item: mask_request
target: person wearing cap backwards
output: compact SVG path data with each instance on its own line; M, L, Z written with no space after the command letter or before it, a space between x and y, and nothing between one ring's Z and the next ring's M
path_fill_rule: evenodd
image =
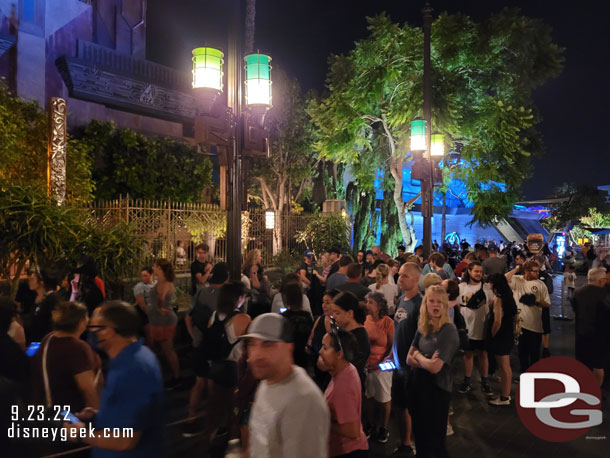
M328 440L330 428L330 413L323 395L305 370L293 364L293 352L292 333L289 322L279 314L269 313L258 316L251 323L248 334L242 337L247 341L248 362L255 377L261 380L256 392L249 422L250 434L250 445L249 456L259 458L321 458L328 457Z

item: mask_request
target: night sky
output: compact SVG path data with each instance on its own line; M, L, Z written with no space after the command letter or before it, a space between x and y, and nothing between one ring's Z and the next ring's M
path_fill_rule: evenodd
M597 185L610 184L610 149L606 137L610 120L608 109L610 102L610 3L605 1L580 3L570 2L567 7L561 7L562 2L546 0L461 0L431 1L436 14L445 11L450 13L461 12L479 21L507 6L518 6L525 15L542 19L552 27L554 42L565 48L565 66L562 74L537 90L534 96L543 120L539 127L547 149L543 156L534 160L534 175L524 184L523 192L527 199L545 198L553 188L567 181ZM355 41L367 37L366 18L386 11L395 22L406 22L421 27L421 10L425 0L257 0L255 47L268 54L291 76L296 77L304 90L324 88L328 55L350 52ZM205 45L226 49L226 38L229 10L236 0L148 0L147 59L190 72L192 48Z

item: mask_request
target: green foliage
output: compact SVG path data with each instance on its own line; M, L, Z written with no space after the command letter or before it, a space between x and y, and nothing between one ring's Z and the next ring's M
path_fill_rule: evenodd
M531 157L542 152L543 147L535 126L540 120L531 99L532 90L558 74L562 67L562 50L552 43L550 28L538 20L521 16L517 10L505 10L478 24L464 15L442 15L433 23L431 40L432 78L432 129L463 145L462 157L467 165L455 174L466 183L469 199L473 201L472 220L484 225L509 214L519 195L520 186L531 173ZM350 165L358 186L370 189L377 168L382 167L387 172L390 157L406 159L409 152L408 143L411 120L422 115L423 35L421 29L393 23L385 14L369 19L369 37L359 42L347 56L331 56L327 82L328 94L323 98L311 101L307 110L316 126L316 145L322 157ZM488 185L492 181L506 183L506 191Z
M3 83L0 83L0 179L9 180L14 183L34 186L44 190L47 182L47 158L48 114L35 102L24 100L11 94ZM66 191L67 197L73 202L90 200L94 186L91 175L91 162L86 145L74 139L69 139L66 151L67 167L66 174L67 178Z
M249 173L250 181L249 193L263 200L266 207L280 210L294 201L299 202L310 186L312 170L316 165L312 145L312 127L305 110L306 104L297 80L289 77L281 68L275 67L273 78L273 106L265 116L264 124L269 133L270 156L252 160Z
M0 233L4 235L0 240L0 273L10 281L12 298L16 294L20 273L27 264L49 266L74 265L76 260L83 255L93 256L105 280L111 283L128 274L133 274L140 259L141 242L133 233L133 227L121 225L106 230L88 225L86 209L68 204L59 206L52 198L48 197L40 187L23 185L0 180Z
M313 251L316 258L320 258L321 254L326 250L332 247L336 247L342 250L349 250L348 232L349 228L345 218L337 214L325 214L319 213L309 217L305 229L297 233L296 240L306 244L307 248Z
M610 206L605 200L605 196L597 190L594 186L586 185L578 185L571 183L564 183L553 191L552 198L564 198L567 200L555 204L551 212L551 219L557 228L561 228L565 227L567 223L571 221L573 225L579 224L584 217L589 217L594 214L610 214Z
M113 123L93 121L79 130L78 135L81 141L89 147L93 160L93 177L96 183L95 199L112 199L128 194L133 198L156 200L172 200L184 202L196 202L201 200L203 189L211 184L212 165L210 160L198 152L196 148L166 137L149 138L128 129L117 129Z

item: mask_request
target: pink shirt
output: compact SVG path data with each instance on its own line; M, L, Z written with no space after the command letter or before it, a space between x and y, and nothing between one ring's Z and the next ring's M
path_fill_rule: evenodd
M368 450L368 442L361 425L361 382L356 368L350 363L347 367L333 377L324 393L331 415L331 424L336 423L340 424L358 422L360 426L360 436L356 439L351 439L333 433L332 428L329 437L329 456L332 457L349 453L358 450Z
M364 325L369 337L370 347L370 353L368 361L368 366L369 370L379 370L378 364L382 361L388 347L388 342L393 342L394 330L394 322L389 316L385 316L376 322L373 321L370 315L368 315Z

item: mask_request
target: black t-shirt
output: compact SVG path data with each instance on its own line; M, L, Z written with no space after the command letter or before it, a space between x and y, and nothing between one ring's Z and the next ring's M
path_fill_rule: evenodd
M191 265L191 271L192 291L192 295L196 294L198 282L196 276L197 272L203 275L205 274L205 268L208 262L202 262L195 260Z
M575 313L576 323L576 334L592 336L597 334L598 326L601 315L603 301L607 291L605 288L593 285L587 285L575 290L572 300L572 305Z
M61 299L58 293L51 293L43 298L43 299L35 308L33 314L29 338L28 341L33 342L40 342L45 335L52 331L53 327L52 322L52 312Z
M338 271L339 267L339 261L336 261L331 265L327 278L334 273Z
M293 352L295 365L296 364L302 367L307 367L308 356L305 350L305 347L313 326L313 321L310 314L308 312L301 310L287 310L282 315L291 322L293 329L293 336L294 348Z
M361 302L365 300L365 297L371 290L360 283L352 283L348 281L348 282L341 285L336 288L340 291L348 291L354 294Z
M359 327L352 330L351 332L356 338L358 344L352 363L356 368L360 377L363 390L365 385L365 368L367 364L370 353L370 344L368 334L364 327Z
M305 270L307 279L311 281L313 276L313 272L315 268L315 265L312 260L312 264L308 264L304 262L299 266L298 271Z

